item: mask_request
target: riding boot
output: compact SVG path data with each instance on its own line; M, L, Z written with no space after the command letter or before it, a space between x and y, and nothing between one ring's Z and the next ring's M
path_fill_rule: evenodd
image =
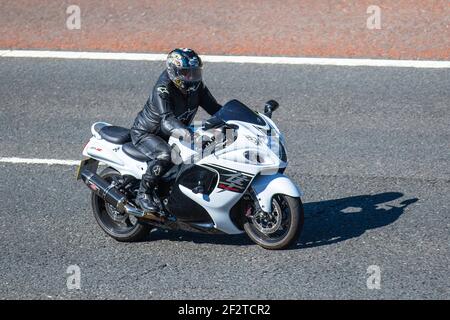
M167 171L167 164L163 161L156 160L148 162L147 172L142 176L142 178L136 199L136 204L140 206L144 212L159 212L160 210L159 206L154 200L154 190L156 186L157 186L161 176Z
M136 204L141 207L141 208L145 213L149 212L154 213L159 211L159 207L158 206L153 199L153 192L156 185L152 184L150 184L142 178L140 185L138 193L136 199Z

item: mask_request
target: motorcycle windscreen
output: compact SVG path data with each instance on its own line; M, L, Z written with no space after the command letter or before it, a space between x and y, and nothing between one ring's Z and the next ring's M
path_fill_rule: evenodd
M218 112L214 114L214 118L215 117L219 118L225 121L233 120L240 121L251 123L256 125L265 126L266 122L254 111L249 108L238 100L231 100L224 105Z

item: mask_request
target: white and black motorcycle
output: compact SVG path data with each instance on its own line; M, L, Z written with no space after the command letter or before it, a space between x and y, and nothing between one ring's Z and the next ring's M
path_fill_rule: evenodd
M279 104L272 100L266 103L264 114L253 111L237 100L232 100L223 106L220 111L195 130L196 137L202 137L200 144L172 136L168 141L172 148L172 158L176 164L163 176L155 194L155 201L160 207L160 212L144 213L134 202L142 175L146 172L148 158L137 150L131 142L129 129L100 122L94 123L91 128L93 135L84 148L83 155L88 158L81 161L77 175L92 191L91 202L95 218L102 229L110 236L120 241L136 241L145 237L152 228L178 229L208 233L236 234L245 232L257 244L268 249L284 249L298 238L302 228L304 216L300 189L283 173L287 165L287 159L283 136L270 117ZM106 165L105 169L97 175L98 163Z

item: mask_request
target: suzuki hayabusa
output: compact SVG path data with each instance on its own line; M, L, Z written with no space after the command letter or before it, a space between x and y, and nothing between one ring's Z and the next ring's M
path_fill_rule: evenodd
M193 128L195 139L190 140L172 136L167 140L172 149L172 158L175 164L163 177L154 194L154 199L160 208L159 212L144 212L134 203L142 175L146 172L148 157L137 150L131 141L129 129L102 122L95 122L91 128L92 136L83 151L84 160L79 164L77 176L92 190L91 203L94 215L100 227L110 236L119 241L138 241L145 237L152 228L178 229L197 232L234 234L245 233L257 244L267 249L284 249L297 239L302 229L304 216L300 189L283 173L287 166L287 158L284 137L271 119L272 113L279 105L274 99L266 103L263 114L252 110L237 100L232 100L224 105L215 115L197 128ZM97 174L99 163L107 167Z

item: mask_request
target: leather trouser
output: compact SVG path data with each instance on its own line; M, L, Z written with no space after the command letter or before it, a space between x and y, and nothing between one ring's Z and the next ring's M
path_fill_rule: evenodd
M171 149L168 143L162 137L148 133L143 133L137 130L131 130L132 141L137 149L151 159L147 162L148 166L145 174L143 174L140 187L139 192L148 193L157 185L160 179L173 165L171 158Z

